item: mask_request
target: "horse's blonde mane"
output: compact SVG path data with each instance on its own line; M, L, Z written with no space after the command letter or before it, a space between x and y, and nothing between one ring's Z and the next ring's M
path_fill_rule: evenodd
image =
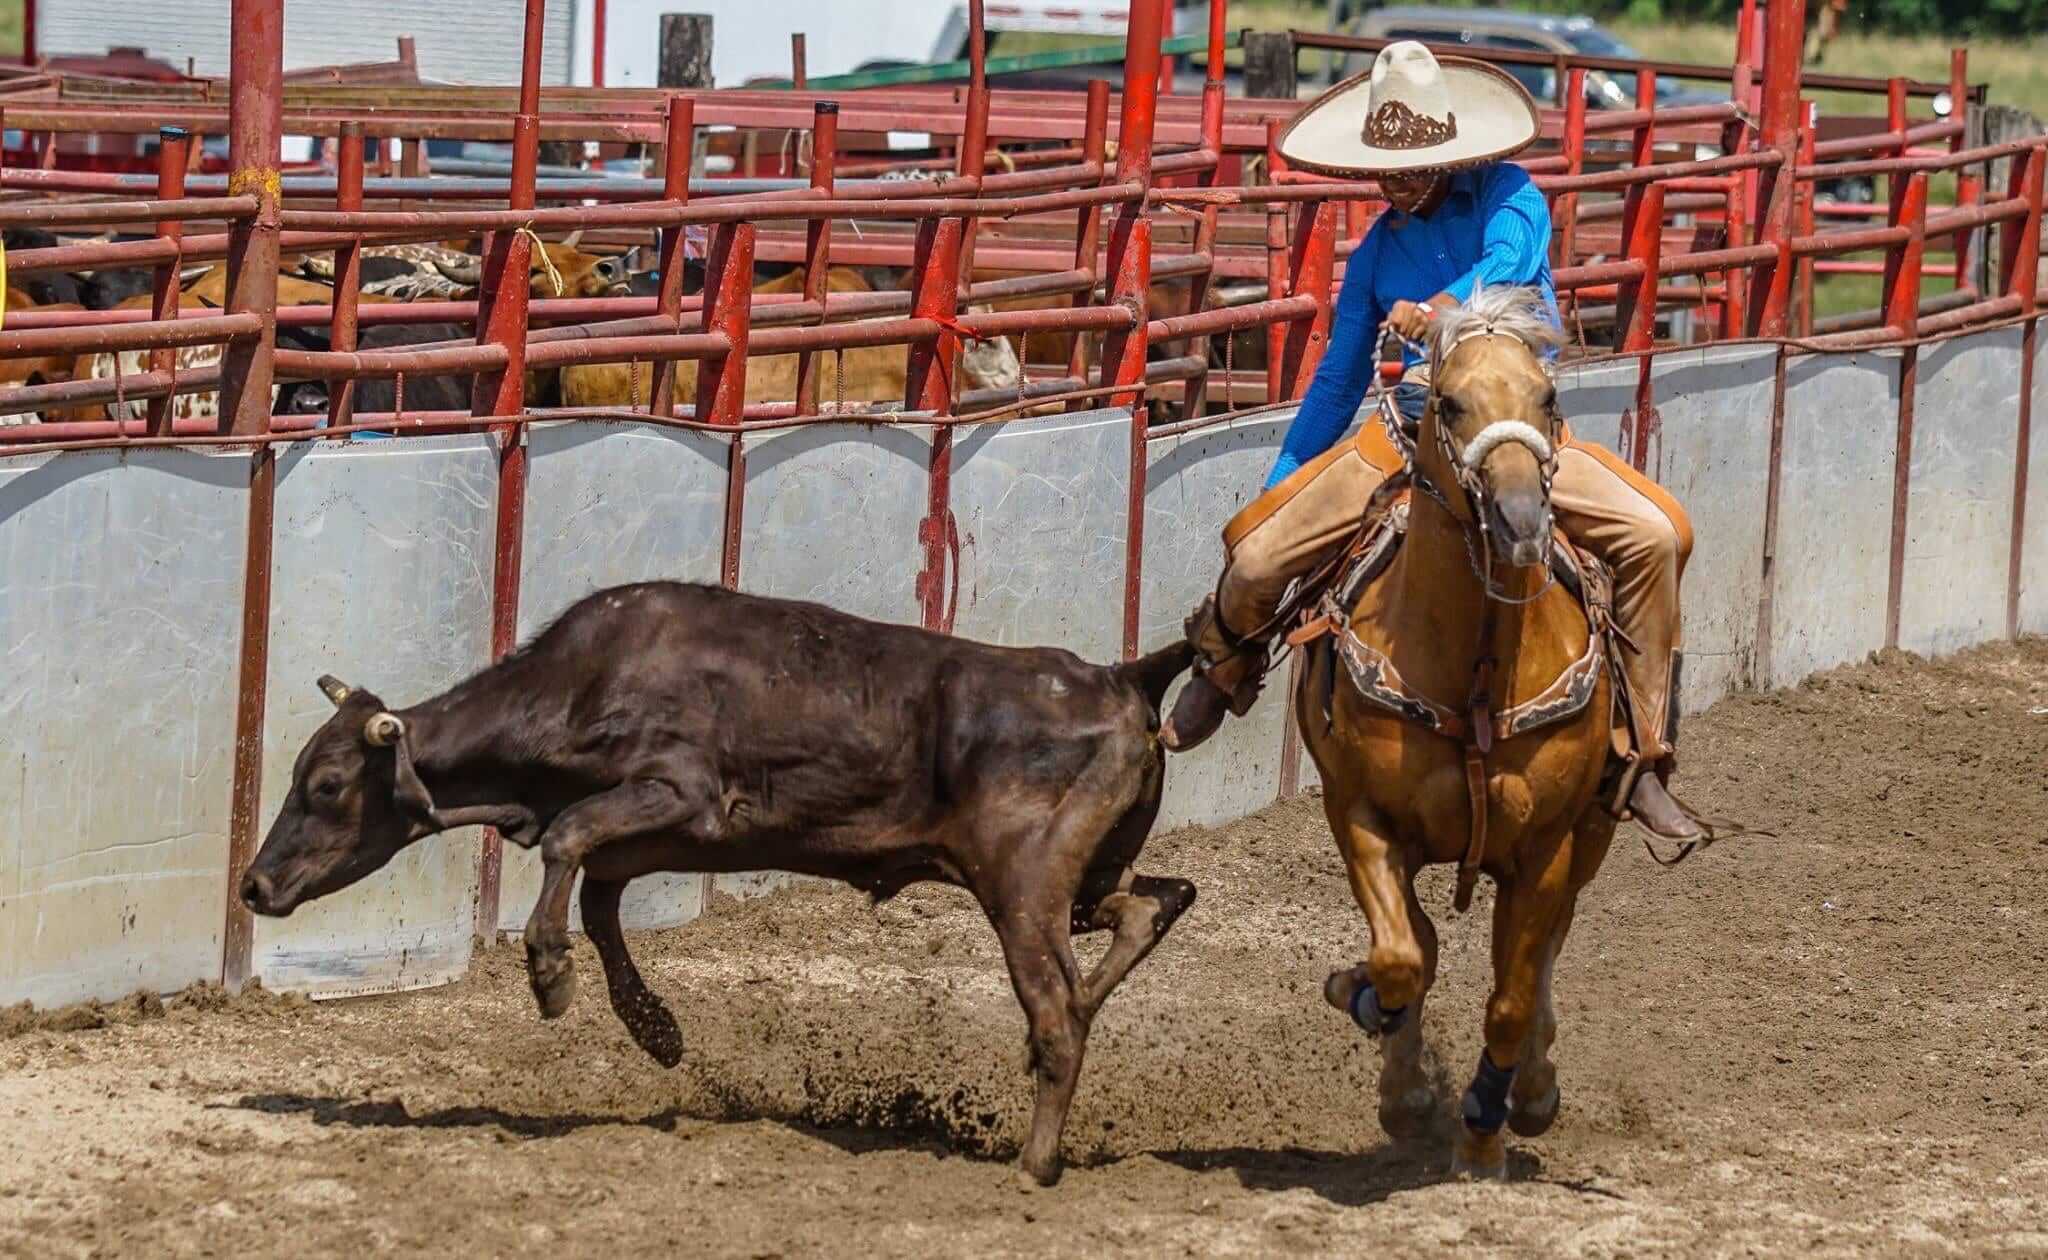
M1465 303L1441 312L1430 324L1432 356L1440 360L1449 350L1468 337L1485 334L1513 336L1522 341L1533 353L1541 354L1561 346L1564 338L1539 290L1529 287L1479 287Z

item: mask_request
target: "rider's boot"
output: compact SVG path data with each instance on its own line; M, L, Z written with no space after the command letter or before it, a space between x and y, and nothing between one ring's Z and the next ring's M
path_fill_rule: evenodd
M1674 762L1668 758L1638 774L1628 801L1628 808L1635 821L1660 837L1673 841L1696 842L1706 837L1700 825L1670 793L1666 784Z
M1193 676L1181 692L1160 731L1161 742L1172 752L1188 752L1214 734L1228 713L1243 717L1260 693L1267 665L1265 645L1240 639L1223 626L1213 597L1205 599L1186 624L1187 636L1200 655Z
M1678 687L1682 664L1682 654L1673 652L1666 694L1666 718L1663 740L1664 754L1639 770L1629 793L1627 807L1634 820L1651 832L1667 840L1696 843L1709 837L1697 818L1669 792L1668 781L1675 768L1675 749L1678 731Z

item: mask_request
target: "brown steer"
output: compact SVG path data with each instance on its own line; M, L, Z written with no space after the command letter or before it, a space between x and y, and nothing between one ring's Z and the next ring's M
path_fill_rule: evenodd
M996 929L1026 1019L1038 1101L1021 1164L1042 1183L1058 1178L1059 1144L1093 1014L1195 898L1193 884L1131 870L1158 810L1165 766L1156 733L1163 691L1191 662L1182 643L1118 667L1093 666L1062 650L999 647L854 617L827 608L672 582L604 589L580 602L520 651L433 699L395 711L371 693L321 679L338 709L298 754L289 793L239 891L250 910L277 916L368 876L413 841L452 827L487 823L543 856L544 882L525 934L531 982L544 1019L562 1015L574 995L567 926L569 889L581 870L584 926L602 961L613 1007L637 1043L667 1067L683 1056L679 1027L628 957L617 912L625 883L648 872L782 870L843 880L882 900L918 880L953 884L972 892ZM1071 952L1071 932L1114 931L1102 962L1084 979Z

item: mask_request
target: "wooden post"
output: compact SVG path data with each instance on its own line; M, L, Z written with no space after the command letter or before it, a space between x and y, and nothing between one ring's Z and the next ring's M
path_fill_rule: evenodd
M712 84L713 19L707 14L668 13L662 15L658 86L665 88L709 88Z
M1246 32L1243 39L1244 79L1246 96L1256 99L1296 99L1297 93L1296 48L1291 34L1286 32Z

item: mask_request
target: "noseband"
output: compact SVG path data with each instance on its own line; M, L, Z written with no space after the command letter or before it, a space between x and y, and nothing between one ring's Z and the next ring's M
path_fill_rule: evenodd
M1375 365L1374 383L1381 419L1395 447L1403 454L1408 481L1437 502L1460 526L1470 566L1490 601L1515 605L1531 604L1548 592L1556 577L1549 562L1552 537L1547 531L1540 541L1540 563L1546 574L1542 587L1524 598L1511 595L1494 580L1490 521L1486 506L1490 499L1479 471L1483 461L1502 445L1515 444L1528 449L1538 462L1544 500L1548 504L1557 462L1553 442L1534 426L1522 420L1507 419L1490 422L1462 451L1457 448L1447 427L1439 420L1435 427L1438 448L1466 502L1469 515L1458 514L1446 494L1417 467L1415 445L1403 430L1396 409L1385 404L1385 388ZM1425 416L1435 411L1440 395L1441 368L1452 352L1469 340L1498 335L1490 323L1476 322L1445 345L1431 348L1431 374ZM1375 339L1375 360L1390 328L1383 324L1380 338ZM1395 334L1404 345L1420 350L1425 348Z

